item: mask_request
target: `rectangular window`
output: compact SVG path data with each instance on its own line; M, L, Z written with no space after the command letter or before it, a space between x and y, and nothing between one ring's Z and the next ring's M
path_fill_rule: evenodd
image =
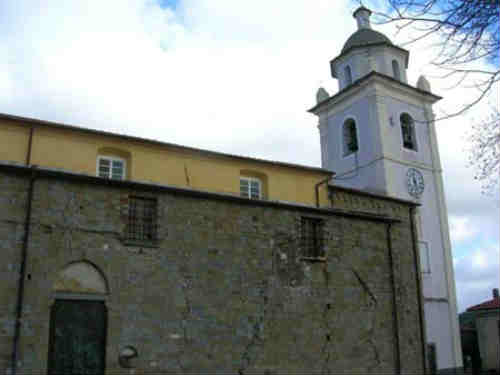
M126 164L124 160L119 158L104 156L99 156L98 158L97 175L100 177L121 180L125 179L125 172Z
M430 261L430 255L429 250L428 243L423 241L418 241L419 252L420 256L421 268L421 272L424 273L428 274L431 272Z
M129 209L127 231L126 236L127 240L151 242L157 240L157 200L153 198L147 198L143 197L131 196L128 201Z
M325 257L324 246L323 234L324 230L324 220L316 218L302 217L301 220L301 245L303 258L308 259L321 259Z
M244 177L240 177L240 196L248 198L256 199L260 199L262 196L261 182L258 178Z

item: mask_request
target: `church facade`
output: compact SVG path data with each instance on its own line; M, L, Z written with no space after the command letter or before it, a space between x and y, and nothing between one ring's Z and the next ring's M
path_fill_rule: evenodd
M429 82L422 75L415 88L407 83L406 71L409 61L409 52L395 45L384 35L372 29L370 23L371 11L361 6L354 14L359 28L346 42L340 54L330 62L332 76L339 81L339 92L331 97L324 89L318 90L317 105L309 111L318 116L323 167L334 169L336 174L331 184L413 201L420 204L416 212L417 230L426 321L426 337L430 359L436 369L445 372L462 367L462 358L458 325L456 297L447 215L432 105L441 98L431 93Z

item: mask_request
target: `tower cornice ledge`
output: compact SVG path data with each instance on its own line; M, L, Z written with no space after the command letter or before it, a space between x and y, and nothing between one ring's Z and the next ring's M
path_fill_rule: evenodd
M336 94L312 107L308 112L318 115L323 112L329 109L333 106L354 95L362 89L366 89L366 87L372 84L378 84L395 89L409 95L416 97L420 100L427 103L432 104L443 98L432 93L412 86L386 75L373 71L356 81L351 85Z

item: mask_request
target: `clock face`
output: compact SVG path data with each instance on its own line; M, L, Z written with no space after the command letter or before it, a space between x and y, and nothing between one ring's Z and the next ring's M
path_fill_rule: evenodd
M423 193L424 189L424 179L420 171L414 168L410 168L407 172L407 186L409 194L417 198Z

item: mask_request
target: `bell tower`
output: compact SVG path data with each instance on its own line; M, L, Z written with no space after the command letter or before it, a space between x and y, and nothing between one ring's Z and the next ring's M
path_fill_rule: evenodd
M432 105L442 98L431 92L430 84L422 75L415 86L408 84L406 71L409 61L409 51L395 45L385 35L372 29L370 22L371 10L360 6L353 15L357 22L358 30L349 37L338 56L330 61L331 75L339 82L339 91L331 96L322 88L317 92L317 104L308 111L318 116L321 147L322 167L336 172L336 177L331 184L420 203L416 217L425 315L426 337L430 353L435 352L438 371L447 371L462 367L462 359L448 222L442 179L442 172L434 123Z

